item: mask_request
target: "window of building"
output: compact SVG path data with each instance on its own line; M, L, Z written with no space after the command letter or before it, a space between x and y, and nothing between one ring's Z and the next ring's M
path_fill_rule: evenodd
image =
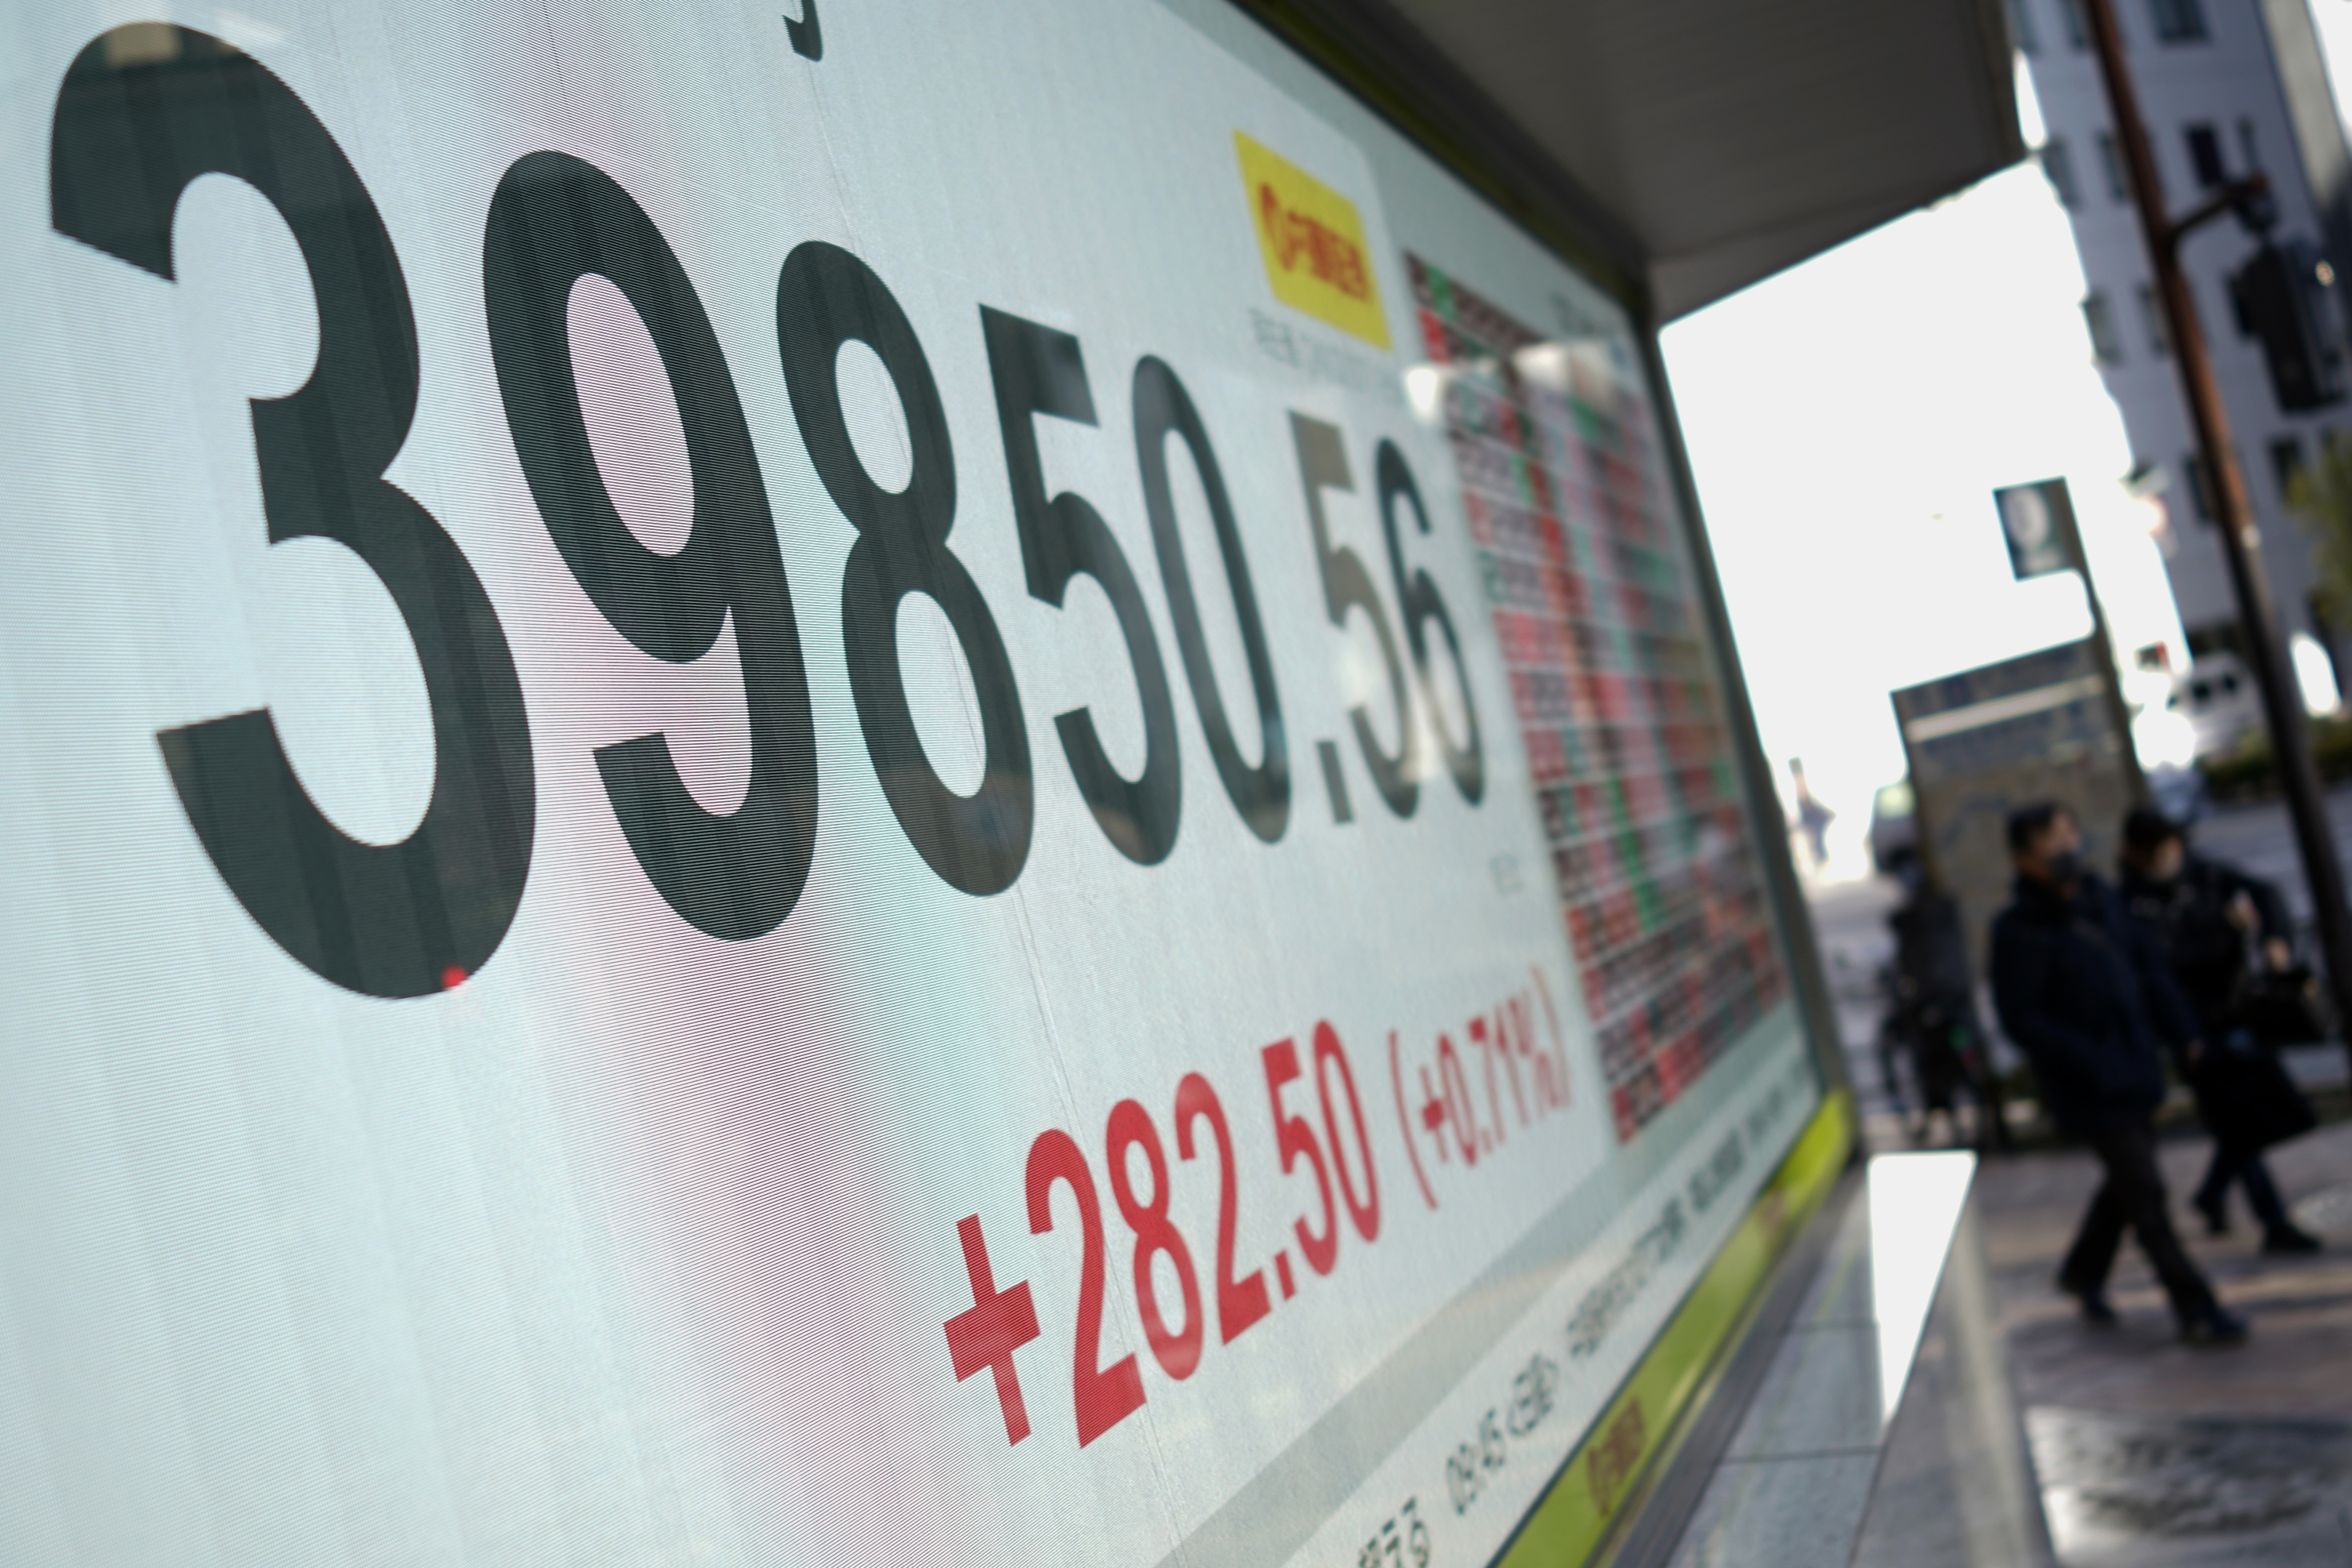
M2059 0L2059 9L2063 28L2069 45L2074 50L2080 51L2088 49L2089 40L2086 21L2081 7L2081 0Z
M2252 322L2238 292L2225 278L2221 282L2222 291L2238 337L2242 340L2252 340L2255 335Z
M2279 495L2284 499L2296 476L2301 472L2305 465L2303 444L2298 437L2287 436L2270 442L2268 453Z
M2158 40L2167 44L2205 41L2209 36L2200 0L2150 0L2150 12Z
M2080 195L2068 148L2063 140L2053 137L2040 149L2037 155L2041 166L2062 205L2073 209L2080 205Z
M2255 129L2252 120L2241 117L2235 124L2243 165L2250 174L2260 169L2262 164L2257 147Z
M2039 53L2038 37L2033 25L2027 0L2009 0L2008 11L2013 43L2019 51L2030 57Z
M2117 202L2129 202L2130 195L2118 148L2111 132L2100 132L2097 137L2097 149L2103 173L2112 199Z
M2151 285L2144 283L2137 286L2137 304L2151 353L2160 358L2169 354L2169 344L2164 317Z
M2184 455L2183 468L2187 476L2190 505L2198 521L2210 526L2214 522L2217 510L2210 478L2200 456L2193 452Z
M2082 302L2082 310L2090 337L2095 359L2104 363L2120 363L2124 358L2110 304L2103 290L2095 289Z
M2226 183L2229 177L2224 163L2221 139L2215 127L2208 122L2186 126L2185 134L2190 163L2199 184L2203 187L2217 186Z

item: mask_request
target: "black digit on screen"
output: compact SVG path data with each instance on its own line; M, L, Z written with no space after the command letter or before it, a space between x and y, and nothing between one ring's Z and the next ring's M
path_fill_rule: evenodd
M956 478L945 414L928 360L900 304L866 264L838 246L810 240L793 249L778 278L776 306L779 347L795 421L821 482L859 535L843 571L843 633L848 677L868 752L887 798L909 841L938 875L964 892L987 896L1011 886L1025 861L1032 834L1032 767L1021 706L1005 647L975 581L946 543L954 521ZM982 784L970 797L950 792L924 752L906 695L896 626L900 601L910 593L926 595L942 610L959 642L978 698L985 757ZM898 492L884 489L863 467L847 427L838 382L839 351L850 341L863 342L879 358L900 399L911 452L910 478Z
M796 625L769 505L741 406L710 323L680 263L643 208L606 174L569 154L540 151L517 161L502 177L488 214L483 257L485 300L497 374L517 455L548 531L583 590L615 629L644 652L674 664L707 655L731 615L750 718L751 778L742 805L728 815L708 812L685 787L665 735L657 732L599 748L595 758L617 820L647 878L679 916L714 937L745 941L772 931L794 908L811 867L817 813L817 774L809 691ZM591 273L609 279L639 315L659 354L682 425L691 476L693 526L685 546L667 556L642 544L618 513L599 469L582 411L567 322L573 285Z
M249 405L269 541L330 538L354 551L386 587L415 645L432 712L434 784L424 819L405 840L378 847L352 838L325 817L291 768L267 708L160 731L158 739L181 804L219 874L255 921L294 957L331 982L365 994L396 998L435 993L481 968L510 928L528 875L535 827L535 784L525 708L511 652L481 583L448 533L412 498L382 477L404 445L415 412L420 375L416 330L403 271L374 203L330 132L284 82L249 58L212 36L161 23L137 23L102 34L78 55L58 90L51 148L52 220L58 231L167 279L174 278L172 224L181 195L198 176L218 173L247 182L275 206L295 236L316 300L320 342L314 373L294 394Z
M1382 440L1376 454L1376 480L1388 557L1402 616L1408 646L1447 768L1465 800L1475 806L1481 801L1484 787L1483 750L1475 702L1455 628L1437 588L1425 569L1415 567L1408 577L1398 528L1397 503L1409 502L1420 534L1428 535L1433 529L1410 467L1393 441ZM1438 703L1430 662L1426 626L1433 619L1443 633L1455 669L1467 738L1458 745L1448 731L1443 708Z
M1352 707L1349 715L1363 757L1388 809L1400 817L1411 816L1417 805L1416 735L1406 679L1386 613L1380 603L1368 570L1350 546L1332 544L1323 499L1326 489L1347 493L1354 489L1340 431L1328 424L1293 412L1291 423L1310 526L1325 590L1327 617L1334 627L1345 627L1350 609L1362 611L1380 648L1399 732L1398 749L1392 756L1381 749L1366 704Z
M1138 362L1133 379L1133 424L1147 510L1173 626L1205 739L1227 795L1251 831L1269 844L1280 838L1286 826L1291 798L1286 742L1268 646L1230 498L1203 423L1179 376L1164 361L1150 355ZM1180 439L1191 456L1210 510L1244 646L1260 725L1261 758L1254 767L1242 755L1215 677L1179 528L1167 455L1171 437Z
M982 313L1028 588L1033 597L1061 607L1075 575L1092 575L1111 603L1125 641L1141 705L1146 743L1140 775L1132 781L1118 773L1103 749L1091 714L1084 706L1056 716L1055 722L1073 776L1105 834L1122 854L1145 866L1164 860L1175 843L1181 811L1181 763L1170 681L1138 581L1118 541L1093 505L1069 491L1047 499L1034 416L1048 416L1091 426L1097 422L1078 341L1070 334L983 307Z
M434 785L422 823L398 844L366 845L330 823L294 773L267 708L158 731L168 773L200 843L250 916L295 958L336 984L386 998L433 994L478 971L511 926L530 867L537 797L527 717L512 654L480 580L440 523L383 476L405 444L420 394L418 341L406 283L378 210L328 130L278 77L220 39L165 23L112 28L81 50L59 88L51 147L52 220L58 232L169 280L179 196L207 173L245 180L278 208L298 242L320 315L318 363L300 390L249 405L269 541L325 537L352 549L385 585L414 643L432 710ZM598 748L595 761L618 823L650 882L681 917L709 934L741 942L771 932L797 905L814 859L818 787L811 691L773 521L742 406L709 321L680 263L646 213L613 178L574 156L540 151L508 169L487 214L481 266L490 346L514 448L545 527L583 590L622 637L660 661L704 658L731 624L747 695L751 768L742 805L716 814L691 796L661 731ZM908 840L943 880L975 896L1003 891L1020 876L1033 836L1033 771L1023 712L1003 640L968 568L948 547L957 500L952 448L938 386L905 310L865 261L814 240L792 250L776 281L777 342L793 416L820 481L857 533L841 581L845 664L869 758ZM1175 845L1182 794L1171 685L1135 572L1105 520L1084 497L1046 489L1036 420L1097 421L1076 338L985 307L982 318L1028 590L1058 607L1076 575L1093 576L1117 615L1144 721L1144 762L1134 778L1113 766L1087 707L1055 721L1073 776L1107 838L1138 864L1159 864ZM1266 843L1283 837L1291 806L1286 736L1269 648L1232 502L1202 417L1173 369L1146 355L1133 372L1133 432L1154 552L1194 705L1223 787L1247 827ZM627 299L656 348L680 419L691 482L692 529L672 554L643 544L616 510L589 437L570 340L573 288L594 274ZM1428 534L1427 510L1401 452L1380 444L1377 500L1412 666L1457 790L1475 805L1485 785L1480 730L1454 626L1427 571L1406 568L1398 505ZM1297 416L1292 423L1331 622L1364 611L1386 662L1401 739L1393 755L1378 747L1362 705L1350 715L1376 784L1397 816L1414 810L1417 738L1397 640L1360 556L1329 542L1321 495L1351 485L1338 429ZM945 616L972 679L985 763L973 794L952 792L925 753L908 699L896 623L908 594L929 596ZM1213 667L1177 514L1171 440L1189 456L1215 537L1258 720L1258 761L1245 759ZM839 355L855 340L879 358L904 415L911 463L904 488L886 490L860 461L842 404ZM1454 661L1467 737L1457 744L1435 700L1427 626L1434 620ZM814 5L802 18L814 58Z
M786 14L783 18L789 42L795 52L812 61L821 60L824 53L823 37L817 0L800 0L802 15L797 18Z

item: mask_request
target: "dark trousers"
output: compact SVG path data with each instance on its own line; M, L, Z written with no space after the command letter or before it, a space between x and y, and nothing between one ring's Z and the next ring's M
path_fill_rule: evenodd
M2218 1304L2208 1283L2184 1250L2169 1220L2151 1125L2143 1122L2088 1137L2085 1142L2101 1163L2106 1178L2095 1197L2059 1274L2061 1287L2081 1294L2103 1289L2126 1227L2132 1230L2170 1299L2175 1313L2184 1321L2203 1316Z
M2219 1210L2232 1182L2242 1181L2250 1205L2267 1231L2277 1231L2290 1225L2289 1215L2259 1152L2229 1148L2217 1143L2208 1172L2197 1193L2197 1201L2203 1206Z

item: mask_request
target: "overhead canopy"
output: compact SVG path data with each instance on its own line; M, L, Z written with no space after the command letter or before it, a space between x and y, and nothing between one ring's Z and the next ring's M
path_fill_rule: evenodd
M1616 266L1643 281L1660 321L1694 310L1973 182L2023 156L2000 0L1307 0L1265 6L1346 42L1398 94L1436 102L1452 132L1522 189L1531 184Z

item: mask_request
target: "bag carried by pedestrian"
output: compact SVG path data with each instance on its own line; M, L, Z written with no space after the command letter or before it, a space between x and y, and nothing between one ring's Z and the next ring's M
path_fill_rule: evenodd
M2306 1132L2316 1127L2316 1113L2284 1069L2275 1052L2242 1029L2231 1029L2219 1041L2211 1042L2189 1075L2202 1117L2218 1144L2241 1152L2257 1152Z
M2331 1020L2312 968L2299 964L2282 971L2269 971L2256 963L2242 974L2229 1011L2231 1024L2251 1033L2259 1044L2272 1048L2323 1041L2332 1035Z

